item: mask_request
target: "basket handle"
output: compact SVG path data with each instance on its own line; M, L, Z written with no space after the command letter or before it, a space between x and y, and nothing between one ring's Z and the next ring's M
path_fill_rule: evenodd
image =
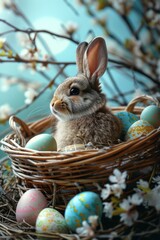
M12 115L9 119L9 124L10 126L13 130L17 136L20 141L23 147L26 143L25 137L29 137L33 135L33 131L31 131L31 130L26 123L19 118L13 115L13 117Z
M139 96L130 101L125 109L125 111L132 112L133 112L133 110L135 106L138 102L143 102L141 103L147 104L148 101L154 102L158 107L160 107L160 103L158 99L148 95L143 95Z

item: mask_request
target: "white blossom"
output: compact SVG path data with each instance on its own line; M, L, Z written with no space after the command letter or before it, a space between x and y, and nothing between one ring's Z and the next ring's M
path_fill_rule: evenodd
M124 210L124 213L121 213L120 216L120 221L123 221L125 225L130 226L132 226L134 222L138 219L138 214L137 210L133 208L133 206L130 201L129 199L125 199L121 202L123 203L120 203L120 207Z
M82 227L78 227L76 230L77 233L81 236L95 237L93 236L95 235L94 231L90 225L87 221L83 221L82 223Z
M30 49L25 48L21 51L20 56L25 59L29 60L33 59L31 60L37 60L39 55L39 53L37 51L35 52Z
M0 88L0 90L4 92L8 91L9 87L10 87L8 83L8 78L3 77L1 78L0 79L1 83Z
M149 183L148 182L141 179L140 179L137 184L137 185L139 189L144 189L142 190L147 189L145 190L149 189Z
M126 211L130 209L131 206L129 200L125 199L124 198L121 204L120 202L120 207L125 210L126 210Z
M124 0L108 0L108 1L113 7L114 9L115 7L115 10L122 14L126 13L125 12L125 7L127 4L128 8L130 6L131 8L133 1L133 0L128 1Z
M108 39L107 44L108 52L112 54L119 55L120 55L120 56L125 54L124 50L122 50L124 49L120 47L117 43L118 42Z
M69 21L69 23L68 21L65 25L65 29L66 31L69 35L72 34L77 31L78 27L77 23Z
M142 54L140 48L142 44L141 41L134 38L131 38L130 40L132 44L133 48L133 53L137 56L135 57L140 57Z
M151 9L149 9L146 14L146 17L149 19L153 19L154 15L154 11Z
M158 211L160 211L160 185L157 186L150 191L146 193L145 197L144 195L146 203L148 206L156 207L154 208Z
M126 183L125 183L127 175L127 172L126 171L122 173L117 169L114 169L113 173L114 175L109 176L109 178L110 182L119 184L119 186L123 189L127 188L126 187Z
M111 240L117 238L118 238L118 236L117 232L111 232L109 235L109 240Z
M112 218L113 212L113 207L112 202L104 202L103 205L104 203L104 207L103 212L104 212L106 217L111 218Z
M3 48L4 44L5 44L6 40L5 38L1 38L0 36L0 49Z
M158 184L159 186L160 184L160 175L158 176L157 176L153 178L153 182Z
M42 71L48 70L49 68L47 63L47 65L41 64L40 64L38 69L40 69ZM49 60L49 56L46 54L45 54L42 56L42 60L45 61Z
M140 58L136 56L134 60L135 65L140 69L144 67L144 61Z
M138 205L137 206L141 204L143 202L143 198L141 194L135 193L133 195L128 197L129 202L134 205Z
M0 0L0 12L2 12L6 7L10 7L10 6L12 3L12 1L10 0Z
M90 216L88 217L88 221L91 225L92 229L96 229L98 225L98 216L96 215L92 216Z
M120 221L123 221L125 225L131 226L134 222L135 221L138 219L138 213L136 209L135 210L135 206L139 206L143 202L143 198L141 194L136 193L134 194L133 195L128 197L128 199L122 199L124 200L120 203L120 207L124 210L124 213L121 213L120 216Z
M31 39L29 38L28 34L20 32L18 33L17 34L17 38L21 46L26 48L27 47L31 47L32 43Z
M121 186L123 185L118 184L115 184L111 185L111 188L113 193L116 197L120 198L120 197L123 192L123 191Z
M1 91L5 91L4 92L8 90L12 84L13 85L14 85L18 83L19 82L18 78L14 77L9 77L5 78L1 78L2 82L2 83L0 87Z
M25 103L28 104L32 103L32 102L37 95L37 92L33 89L29 88L24 94L25 96Z
M120 215L120 221L123 221L125 225L130 226L132 226L134 222L138 219L138 214L137 210L134 210L130 212L122 213Z
M12 113L12 109L10 105L8 104L3 104L5 105L1 105L0 108L0 119L5 119Z
M105 188L103 188L101 192L101 196L104 201L106 199L110 196L111 192L111 188L110 184L105 184L105 186L104 184Z

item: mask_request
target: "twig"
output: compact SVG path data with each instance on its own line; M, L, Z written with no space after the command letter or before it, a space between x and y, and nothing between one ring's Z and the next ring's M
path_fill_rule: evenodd
M23 30L25 29L21 29L15 26L7 21L3 19L0 19L0 22L2 22L12 28L12 30L9 30L2 33L0 35L1 36L11 33L16 32L20 32L25 33L29 35L33 33L37 35L39 33L45 33L50 35L53 36L61 38L66 39L76 44L80 43L79 42L70 37L63 35L58 34L44 29L45 30L41 29L43 30L35 30L30 28Z
M121 96L123 100L123 105L127 105L127 102L124 96L124 95L119 88L114 79L112 75L110 70L108 68L108 74L112 82L112 83L117 91L120 97Z
M32 102L32 103L40 97L47 89L53 85L57 77L60 75L67 65L66 63L59 71L51 81L37 94L34 98ZM9 114L5 120L7 121L12 115L16 115L26 109L30 106L30 104L26 104L20 108L10 115Z
M67 0L64 0L64 1L69 8L75 13L75 15L79 16L79 12L74 8L76 7L72 7L74 6Z

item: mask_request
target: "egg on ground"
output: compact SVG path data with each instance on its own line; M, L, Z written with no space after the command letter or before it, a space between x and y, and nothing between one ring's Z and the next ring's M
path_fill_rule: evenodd
M35 225L37 217L41 210L45 208L47 205L47 201L45 197L39 190L35 189L30 189L23 194L18 202L16 209L16 216L17 222L22 222L24 221L33 226Z
M68 204L65 210L65 219L68 226L71 231L75 232L77 228L82 226L82 222L84 221L88 221L88 217L90 216L94 216L94 215L98 216L100 222L102 214L102 203L100 197L96 193L88 191L86 191L78 194L71 199Z
M66 223L66 222L62 214L55 209L49 208L44 208L39 214L36 221L36 232L39 233L49 233L53 232L64 233L68 233L68 229Z

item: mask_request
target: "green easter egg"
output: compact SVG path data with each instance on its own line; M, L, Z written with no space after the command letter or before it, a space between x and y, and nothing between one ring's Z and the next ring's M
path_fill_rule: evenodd
M63 233L68 233L68 229L66 223L66 222L62 214L55 209L49 208L44 208L39 214L36 221L36 232L39 233L50 233L54 232Z
M46 134L41 134L37 135L29 140L26 145L25 148L41 151L56 151L57 149L57 145L56 141L52 135L50 134L48 134L44 133Z
M160 125L160 108L158 106L154 105L151 105L145 108L144 109L141 114L140 117L140 119L144 120L148 122L153 126L156 128L158 128Z

